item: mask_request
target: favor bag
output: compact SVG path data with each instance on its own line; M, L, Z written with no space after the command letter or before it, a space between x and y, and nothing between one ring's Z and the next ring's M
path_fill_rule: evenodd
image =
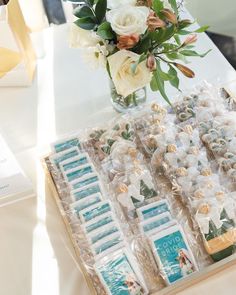
M30 85L34 75L36 64L36 59L30 37L19 5L18 0L11 0L9 1L0 1L0 4L7 3L6 5L0 5L0 86L26 86Z

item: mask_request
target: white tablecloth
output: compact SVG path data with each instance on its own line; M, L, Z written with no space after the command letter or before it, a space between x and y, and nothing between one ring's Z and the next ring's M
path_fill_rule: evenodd
M102 122L114 117L115 113L110 105L109 96L108 80L103 70L91 70L81 61L81 51L68 48L67 25L47 29L44 36L46 52L46 57L38 62L38 72L32 86L28 88L10 88L0 89L0 132L16 156L21 165L34 184L37 197L29 199L4 207L0 208L0 230L1 236L0 251L1 255L0 266L0 295L87 295L87 289L77 265L71 244L53 199L47 187L39 158L49 151L49 143L64 134ZM200 52L213 48L212 52L203 60L193 59L192 67L196 73L196 78L192 80L182 78L181 89L189 88L204 79L214 83L218 81L222 83L236 79L236 73L213 44L206 36L202 35L199 40L198 47ZM181 293L184 294L221 295L235 295L236 284L235 279L236 271L235 267ZM149 92L149 98L160 100L160 95Z

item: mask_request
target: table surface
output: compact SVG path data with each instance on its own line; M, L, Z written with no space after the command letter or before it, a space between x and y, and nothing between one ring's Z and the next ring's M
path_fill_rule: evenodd
M25 172L33 182L37 197L28 199L0 208L0 230L1 236L0 251L1 255L0 272L0 278L1 294L8 295L85 295L89 294L77 264L71 243L68 237L62 220L46 183L40 160L43 155L49 151L49 144L60 136L104 122L112 118L116 115L110 104L108 81L105 71L89 69L87 64L83 63L80 50L68 48L68 25L46 29L43 38L46 56L38 61L37 73L31 88L0 88L0 132L17 158ZM206 35L202 33L197 46L199 51L203 52L212 47L212 51L205 59L192 58L192 67L196 73L196 78L191 80L182 77L181 84L181 89L188 89L204 80L215 83L223 83L236 79L236 73L230 65ZM223 295L235 294L236 284L235 280L236 266L184 291L182 295L206 294ZM148 91L149 99L161 100L159 94ZM172 98L176 95L175 91L168 89L168 93Z

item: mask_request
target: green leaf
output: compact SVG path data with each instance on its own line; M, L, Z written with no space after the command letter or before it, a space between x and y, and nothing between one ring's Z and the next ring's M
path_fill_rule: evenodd
M110 79L112 79L111 75L109 62L107 60L106 65L106 69L108 73Z
M181 41L179 36L178 35L174 35L174 38L177 44L180 45L181 45Z
M131 66L131 70L134 75L136 71L138 65L145 60L146 60L147 56L144 52L142 55L141 54L137 62L133 63Z
M152 40L158 42L156 43L160 44L168 40L175 34L176 28L174 25L172 25L167 28L162 28L157 31L159 32L152 32L151 36L150 34Z
M153 72L153 76L150 85L152 90L155 91L159 91L164 99L165 99L168 104L171 105L171 103L165 92L164 82L163 78L162 78L160 73L161 71L160 67L160 63L158 60L157 65L157 69Z
M95 13L99 23L101 23L103 20L105 16L107 7L107 0L98 0L98 1L95 7Z
M179 30L178 33L180 35L187 35L193 33L191 31L183 30Z
M150 39L149 35L147 35L143 37L139 42L132 50L133 51L139 54L146 53L149 49L151 46L151 37Z
M168 74L172 76L174 78L170 80L169 81L171 85L179 90L179 80L177 72L174 68L174 67L169 64L169 69Z
M206 52L202 54L197 53L196 51L190 50L182 50L179 52L183 55L188 56L194 56L203 58L204 57L213 49L211 49Z
M168 0L169 3L174 11L176 15L177 17L178 15L178 9L177 5L176 0Z
M191 22L191 20L186 19L184 20L179 21L178 26L179 29L183 29L193 24L193 22Z
M115 39L116 36L111 27L111 24L108 22L103 22L98 28L97 33L101 38L109 40Z
M92 11L90 7L86 6L81 6L83 7L78 7L74 10L73 14L78 18L89 17L94 17L93 11Z
M164 8L164 5L162 1L160 0L154 0L153 3L153 8L157 15L158 13L159 15L160 11Z
M88 5L93 6L94 4L94 0L86 0L86 2ZM81 0L78 0L78 2L81 2Z
M91 17L83 17L85 18L81 18L75 21L74 23L81 28L86 30L90 30L94 29L94 28L96 25L95 19Z
M199 33L206 32L204 31L208 30L209 26L203 26L198 29L193 32Z
M177 52L172 52L174 53L169 53L165 55L169 58L167 59L174 60L180 60L187 64L188 63L189 63L185 56Z

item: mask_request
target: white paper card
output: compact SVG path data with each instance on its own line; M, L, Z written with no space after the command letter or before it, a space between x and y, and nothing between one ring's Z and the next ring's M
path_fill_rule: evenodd
M31 183L27 177L24 174L11 151L9 149L1 135L0 136L0 206L13 202L22 198L25 198L33 195L33 188Z

